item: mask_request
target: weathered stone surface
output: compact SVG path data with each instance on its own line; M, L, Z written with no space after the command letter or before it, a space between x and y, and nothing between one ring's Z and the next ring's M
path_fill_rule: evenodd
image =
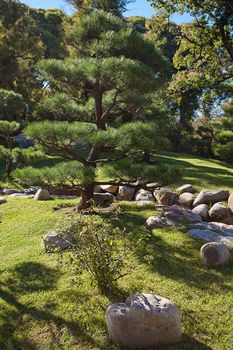
M26 189L24 191L25 194L32 195L33 193L33 195L37 193L35 192L37 192L39 188L35 188L37 187L33 188L34 187L30 188Z
M200 204L212 204L223 201L227 201L229 197L229 191L223 190L202 190L194 201L193 206L196 206Z
M189 208L189 209L191 208L195 198L193 194L188 192L184 192L186 193L182 193L178 198L177 201L176 201L178 205L184 208Z
M50 194L48 190L46 189L39 189L36 193L34 197L35 200L46 200L50 199Z
M163 211L165 217L172 221L173 221L180 224L187 224L199 222L201 221L201 217L192 212L192 210L184 208L181 207L177 205L172 205L174 206L155 206L155 209L158 210Z
M192 229L186 233L194 238L195 238L204 240L208 242L219 241L225 242L226 241L230 242L233 238L233 225L227 225L222 223L216 222L210 222L212 223L204 222L199 222L201 223L196 223L192 224Z
M6 203L6 199L2 197L0 197L0 204Z
M228 202L228 206L233 214L233 191L229 197Z
M167 299L157 295L143 294L135 294L127 298L125 303L115 304L108 307L106 314L106 318L107 326L110 338L115 343L134 350L154 348L158 346L177 343L181 340L182 333L181 326L180 312L174 303Z
M169 191L165 189L160 189L155 195L155 197L160 204L165 205L173 205L178 197L177 193L170 191Z
M209 220L209 208L207 204L201 204L192 209L192 212L195 214L199 215L202 219L202 220L207 221Z
M157 216L152 216L148 218L145 223L144 226L146 229L153 229L167 227L171 226L175 226L176 224L176 223L170 220L165 217Z
M198 239L203 240L208 242L215 241L221 241L222 236L218 233L209 229L195 228L188 231L187 234L196 239Z
M184 193L195 193L195 190L191 184L186 184L184 185L183 185L176 189L176 192L180 195Z
M94 193L94 201L97 206L108 206L112 204L114 200L114 195L110 193Z
M73 235L68 230L66 231L53 231L49 232L42 238L41 243L42 248L47 252L52 252L58 250L56 249L62 250L71 247L74 241Z
M101 185L101 189L105 192L111 193L114 194L118 191L118 186L114 185Z
M224 204L220 202L221 203L215 203L211 208L209 211L209 216L212 222L213 221L222 222L222 221L227 219L230 218L231 214L231 210L224 205Z
M135 200L138 201L146 201L155 202L155 200L151 192L147 190L141 189L138 191L137 192L135 196Z
M220 242L209 242L211 243L207 243L201 247L201 249L200 253L204 263L207 267L216 267L225 265L228 261L230 256L229 250L226 245Z
M135 191L135 189L131 187L125 186L119 186L119 188L117 196L117 200L124 201L132 201L134 197Z
M96 185L94 188L94 193L102 193L103 191L100 185Z

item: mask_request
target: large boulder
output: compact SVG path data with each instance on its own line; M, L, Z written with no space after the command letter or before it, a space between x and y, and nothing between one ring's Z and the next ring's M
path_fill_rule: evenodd
M63 250L71 247L74 242L74 238L72 233L67 230L63 230L65 231L54 231L48 232L43 238L42 236L41 244L42 248L47 252L55 252L58 250Z
M191 208L195 198L193 194L188 192L186 192L181 194L180 194L176 202L178 205L184 208L189 208L189 209Z
M201 221L202 221L200 216L194 213L189 209L183 208L177 205L172 205L174 206L155 206L155 209L163 212L163 216L164 216L170 220L178 224L188 224L197 223Z
M209 208L207 204L201 204L192 209L192 212L195 214L200 216L202 220L207 221L209 220Z
M109 206L113 203L114 199L115 198L113 194L109 193L94 193L94 201L96 206Z
M193 204L194 207L200 204L212 204L223 201L227 201L229 197L229 191L225 190L202 190L199 194L195 200Z
M229 197L228 202L228 206L233 214L233 191Z
M209 216L211 220L211 221L222 222L227 219L230 218L231 214L231 210L224 205L224 203L220 203L222 202L218 203L215 203L211 208L209 211Z
M160 189L162 190L156 191L154 193L155 197L160 204L165 205L173 205L178 197L177 193L164 189Z
M209 242L211 243L207 243L201 247L201 249L200 253L205 265L208 267L216 267L225 265L228 261L230 257L229 249L228 249L226 245L220 242Z
M0 204L6 203L6 199L2 197L0 197Z
M191 184L186 184L184 185L183 185L176 189L176 192L180 195L184 193L195 193L195 190Z
M105 192L106 192L114 194L118 191L118 186L116 185L101 185L101 189Z
M141 349L143 350L160 346L165 345L178 343L181 339L182 334L180 314L179 309L170 300L157 295L145 294L136 294L128 297L125 303L114 304L108 307L106 314L106 319L109 336L114 343L131 349Z
M142 189L141 189L139 190L138 190L135 196L135 200L138 201L146 201L155 202L155 200L152 193L150 191Z
M117 196L117 200L124 201L132 201L134 197L135 191L135 189L131 187L125 186L119 186L119 188Z
M37 200L49 200L50 198L50 194L48 190L46 189L39 189L34 196L34 199Z
M145 228L151 230L149 229L154 229L166 227L175 226L176 224L176 223L170 220L165 217L161 216L150 216L146 221L144 225Z

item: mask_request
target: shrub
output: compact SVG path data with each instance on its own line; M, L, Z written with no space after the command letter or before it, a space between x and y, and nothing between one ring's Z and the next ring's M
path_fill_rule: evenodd
M116 288L118 279L123 276L122 272L123 268L123 257L125 252L125 248L123 242L123 235L119 228L114 227L113 224L108 221L102 221L99 219L94 219L93 221L83 220L79 220L74 226L75 238L75 242L71 250L68 254L68 258L66 262L68 266L73 272L76 281L80 281L84 271L87 271L91 276L92 280L97 286L101 293L107 294L113 292Z

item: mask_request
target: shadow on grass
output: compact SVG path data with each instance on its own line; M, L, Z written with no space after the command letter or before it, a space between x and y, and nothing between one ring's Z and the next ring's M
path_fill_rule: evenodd
M19 331L22 322L31 322L35 321L43 324L43 328L45 327L50 334L49 341L52 339L52 349L61 349L63 345L60 344L58 335L64 327L76 341L87 343L91 346L96 344L95 340L83 328L78 321L71 321L52 313L51 310L56 307L56 303L52 303L45 305L42 309L20 301L20 298L27 293L41 292L51 290L56 288L57 283L59 276L58 270L49 268L41 264L32 262L16 265L10 276L0 282L0 298L4 303L4 307L1 312L0 337L0 349L18 350L31 350L38 349L38 343L36 345L26 337L26 339L20 340L24 337L19 337L15 334ZM83 296L78 297L79 303Z

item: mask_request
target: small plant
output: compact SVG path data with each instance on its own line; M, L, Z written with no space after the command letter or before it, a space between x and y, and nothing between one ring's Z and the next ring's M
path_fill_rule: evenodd
M125 249L123 244L121 244L123 238L122 233L119 228L114 227L112 223L98 219L92 221L84 220L80 220L74 225L75 239L75 243L68 255L67 264L73 271L76 278L80 279L81 276L85 270L91 275L93 281L97 286L101 293L107 294L113 292L116 288L118 279L123 276L122 269L123 271L123 257L125 253Z

